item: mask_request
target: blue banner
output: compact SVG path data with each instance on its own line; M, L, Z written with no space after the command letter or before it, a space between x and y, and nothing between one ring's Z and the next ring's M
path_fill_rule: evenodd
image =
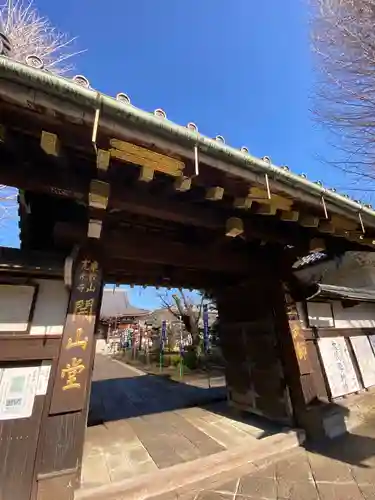
M160 346L161 351L164 351L167 338L166 333L166 320L162 321L161 331Z
M209 349L209 328L208 305L204 303L203 308L203 334L204 352L207 353Z

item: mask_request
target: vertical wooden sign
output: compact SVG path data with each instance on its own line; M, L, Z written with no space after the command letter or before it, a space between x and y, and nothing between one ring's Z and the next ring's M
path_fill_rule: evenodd
M51 401L50 414L56 414L81 410L84 408L86 395L90 383L91 375L90 363L92 350L95 342L94 333L102 286L102 274L97 261L83 256L77 259L72 283L72 287L67 316L64 328L59 359Z
M311 367L305 338L302 330L301 323L299 319L296 305L291 296L286 291L285 295L286 303L286 308L290 332L292 338L295 354L298 364L300 375L303 375L311 373Z

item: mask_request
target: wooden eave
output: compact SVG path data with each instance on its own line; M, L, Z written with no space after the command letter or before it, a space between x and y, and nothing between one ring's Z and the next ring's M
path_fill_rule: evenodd
M87 239L87 219L103 219L102 236L107 277L134 280L150 271L158 284L164 284L170 277L180 282L199 284L198 274L212 280L211 273L221 272L228 283L250 266L251 253L266 245L295 248L296 257L318 249L323 245L326 251L333 254L352 249L373 249L375 240L375 212L280 168L170 122L64 79L0 58L0 182L20 188L21 240L24 248L41 248L69 252L73 246ZM95 208L91 202L95 196L100 203L105 200L105 207ZM147 268L147 272L130 272L140 263ZM104 193L93 193L93 184L104 189ZM198 172L193 150L198 146ZM93 143L95 122L97 127Z

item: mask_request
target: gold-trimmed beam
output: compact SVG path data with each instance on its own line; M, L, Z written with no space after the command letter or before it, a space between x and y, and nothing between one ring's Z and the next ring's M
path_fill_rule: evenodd
M111 139L110 142L111 147L110 152L111 157L115 158L120 161L131 163L143 167L147 167L171 176L180 177L186 165L180 160L148 149L134 144L116 139Z
M41 136L40 145L43 151L48 155L49 155L57 157L60 155L61 147L60 141L57 135L53 133L49 132L43 130Z

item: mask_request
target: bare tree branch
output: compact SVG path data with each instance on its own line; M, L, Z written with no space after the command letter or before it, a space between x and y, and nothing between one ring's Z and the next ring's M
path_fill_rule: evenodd
M11 44L12 48L11 57L21 62L25 62L26 56L31 55L35 55L41 58L46 69L56 74L63 75L73 71L74 65L70 63L72 59L84 51L76 51L72 49L77 37L70 37L66 34L56 29L51 23L48 18L40 15L38 11L34 6L33 0L7 0L4 4L0 6L0 20L4 26L5 32Z
M6 34L11 44L12 48L10 56L14 59L24 63L27 56L32 55L38 56L44 62L44 68L53 73L60 75L64 75L75 69L71 62L73 58L84 51L74 51L72 48L76 39L70 37L56 29L47 18L40 15L34 5L33 0L5 0L4 4L0 5L0 26L3 25ZM3 229L5 223L17 219L17 190L0 185L0 223Z
M375 179L375 80L374 76L375 64L375 0L313 0L312 42L320 77L318 84L316 104L314 114L318 123L325 125L331 134L334 134L336 147L344 156L344 162L332 162L348 173Z

